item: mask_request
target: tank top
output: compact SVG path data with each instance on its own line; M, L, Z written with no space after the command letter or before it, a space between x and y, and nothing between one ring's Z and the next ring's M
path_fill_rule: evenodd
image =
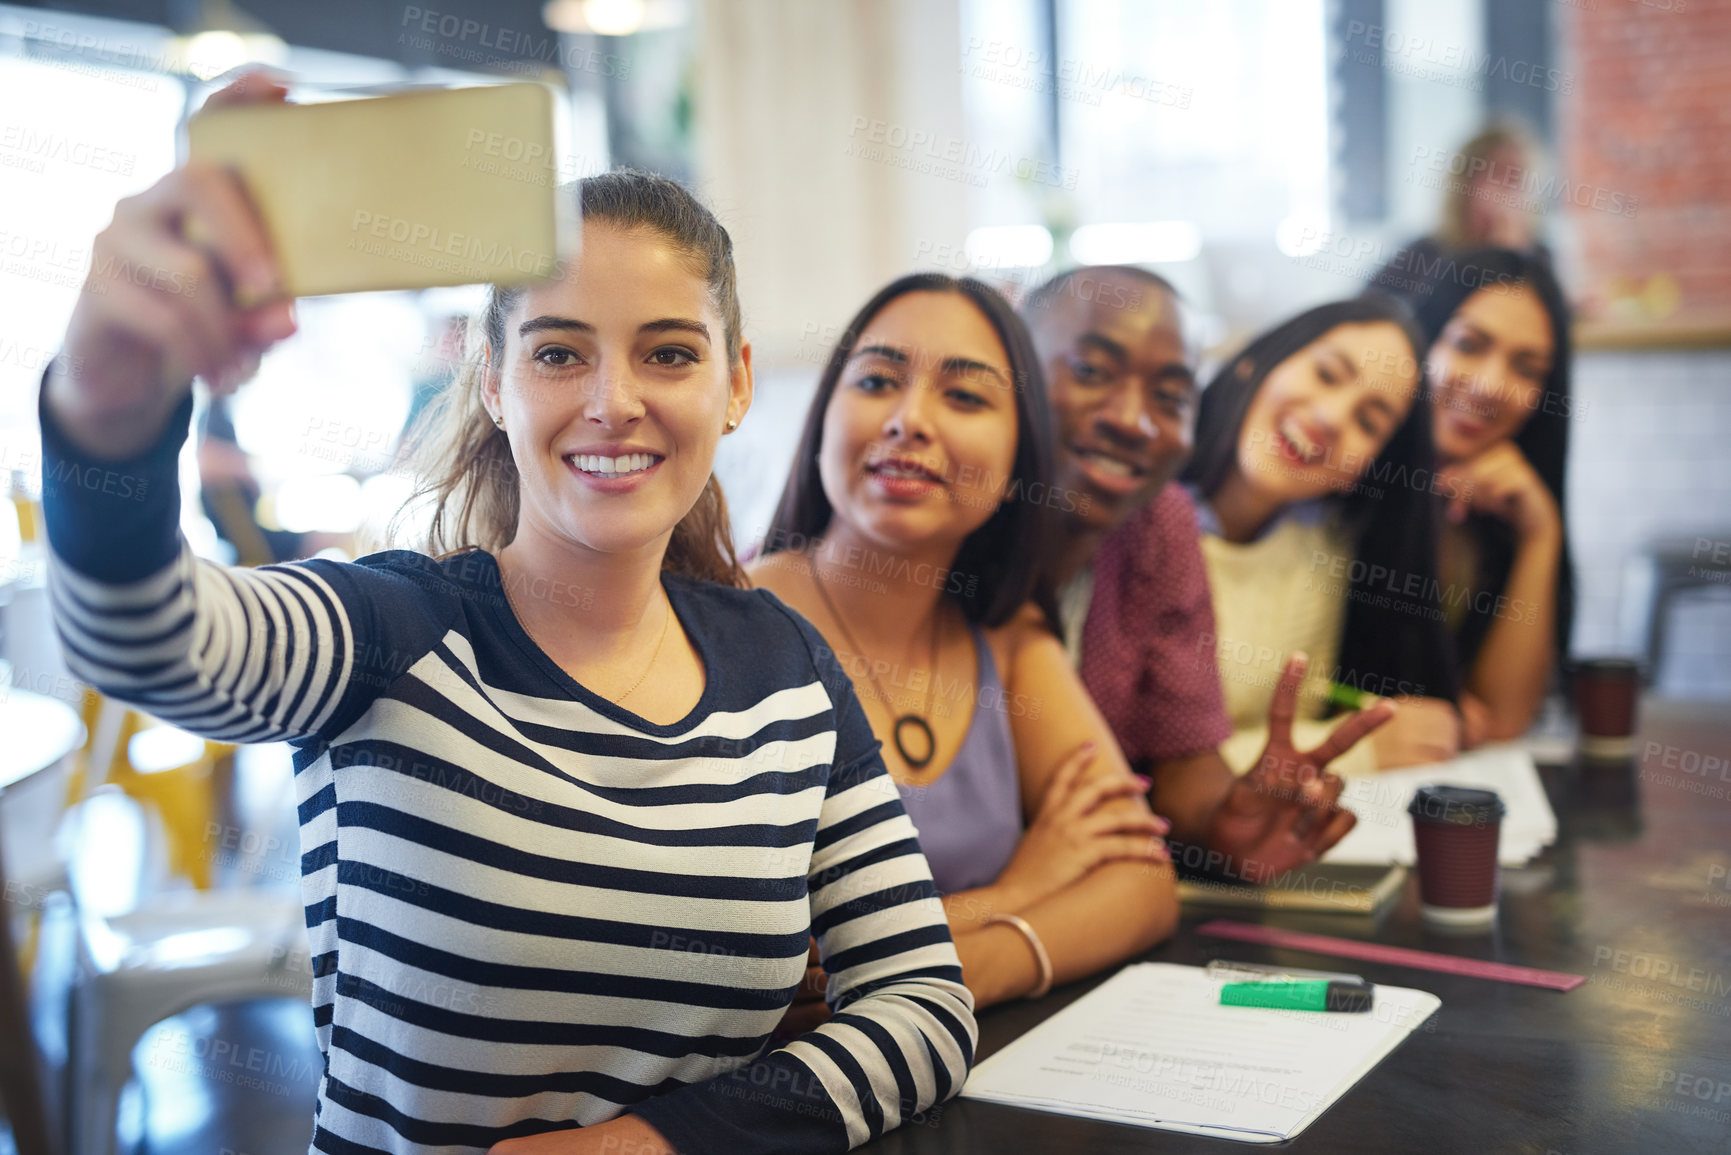
M961 747L942 774L927 784L897 783L905 808L914 823L939 892L947 894L988 885L1000 875L1014 853L1023 832L1018 772L1002 682L991 649L979 627L970 624L977 655L978 676L972 716Z

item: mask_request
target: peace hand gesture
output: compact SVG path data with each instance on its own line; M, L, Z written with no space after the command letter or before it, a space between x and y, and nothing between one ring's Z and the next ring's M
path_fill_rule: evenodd
M1345 782L1325 767L1396 714L1394 704L1382 701L1345 719L1320 745L1306 752L1294 748L1291 735L1299 688L1309 661L1306 655L1296 652L1286 660L1269 710L1269 739L1255 766L1236 780L1214 815L1207 840L1211 848L1225 852L1243 881L1261 884L1315 859L1337 842L1356 824L1356 814L1337 806Z

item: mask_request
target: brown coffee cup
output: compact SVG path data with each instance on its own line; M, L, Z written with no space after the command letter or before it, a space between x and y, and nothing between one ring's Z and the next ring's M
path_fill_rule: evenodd
M1421 900L1421 915L1427 922L1454 927L1476 926L1491 923L1496 917L1499 879L1498 850L1501 820L1506 812L1505 805L1494 791L1448 786L1424 786L1417 791L1407 811L1413 817Z
M1598 759L1630 757L1633 753L1639 685L1639 667L1633 660L1622 658L1598 658L1578 661L1574 665L1574 695L1580 723L1580 752L1586 757Z

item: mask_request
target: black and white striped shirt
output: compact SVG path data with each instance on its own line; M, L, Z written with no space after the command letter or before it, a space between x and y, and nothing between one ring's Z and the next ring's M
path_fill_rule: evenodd
M771 595L666 576L663 587L704 662L708 682L698 705L678 724L654 725L575 684L525 635L503 595L495 559L480 551L437 560L400 550L349 564L321 560L247 570L197 560L179 536L175 460L191 411L184 406L154 449L125 464L86 460L44 419L44 494L56 618L74 672L107 692L191 731L233 742L295 743L304 893L314 966L314 1014L324 1060L313 1149L324 1152L482 1152L498 1140L638 1113L684 1152L842 1151L922 1113L960 1089L976 1039L971 1002L927 866L849 683L811 627ZM822 1028L771 1052L766 1044L801 978L810 934L819 938L836 1014Z

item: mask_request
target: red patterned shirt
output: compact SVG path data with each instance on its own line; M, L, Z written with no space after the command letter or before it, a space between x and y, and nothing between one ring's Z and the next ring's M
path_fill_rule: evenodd
M1187 492L1174 482L1105 539L1092 562L1092 592L1082 633L1080 671L1083 681L1114 732L1131 765L1196 754L1216 747L1230 735L1216 662L1213 606L1200 547L1196 508Z

